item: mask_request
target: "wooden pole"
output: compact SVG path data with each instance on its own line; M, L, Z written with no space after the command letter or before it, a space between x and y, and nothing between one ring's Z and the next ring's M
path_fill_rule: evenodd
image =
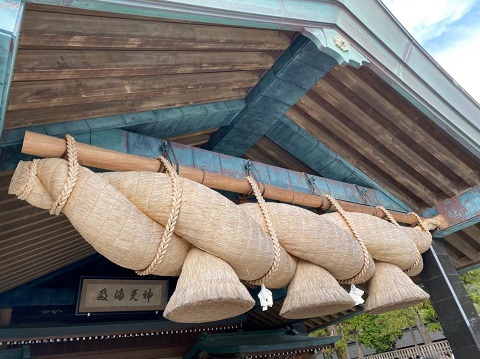
M78 161L81 165L113 171L146 171L155 172L159 170L160 164L159 160L114 151L81 143L76 143ZM179 175L183 177L202 184L212 189L228 191L243 194L249 193L251 189L249 183L245 180L186 166L179 165ZM326 199L322 200L319 196L315 195L286 189L266 184L258 183L265 198L324 210L330 208L330 202ZM66 150L66 140L27 131L25 135L22 149L22 153L43 157L60 158ZM380 211L373 212L372 207L339 200L338 203L347 211L364 213L383 217L384 214ZM417 222L414 216L400 212L390 211L394 218L400 223L413 224Z

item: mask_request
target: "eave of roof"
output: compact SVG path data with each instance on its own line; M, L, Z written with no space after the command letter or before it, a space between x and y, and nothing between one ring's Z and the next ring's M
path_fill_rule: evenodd
M249 1L237 0L210 2L198 0L175 0L166 2L135 0L100 0L95 2L51 0L27 0L27 2L109 12L230 25L300 31L310 38L323 51L336 58L340 64L350 64L357 67L370 62L369 67L431 119L465 146L480 159L480 139L479 120L475 116L480 107L426 52L408 33L398 22L379 0L368 0L368 3L349 0L324 1L298 0L289 0ZM10 21L5 22L13 29L18 27L21 17L22 8L19 4L17 12L12 12L11 17L16 19L13 26ZM333 39L338 36L345 41L346 51L340 49ZM0 68L4 67L8 71L12 70L5 59L0 59ZM9 79L8 73L3 90L5 100ZM15 33L10 36L15 41Z
M290 335L286 329L280 329L275 331L238 332L236 333L214 334L206 333L202 334L192 350L186 357L191 359L194 354L200 350L208 353L219 354L232 354L241 353L245 355L252 354L283 352L294 352L298 350L303 351L310 349L312 350L334 344L339 338L338 336L322 337L311 337L304 335Z

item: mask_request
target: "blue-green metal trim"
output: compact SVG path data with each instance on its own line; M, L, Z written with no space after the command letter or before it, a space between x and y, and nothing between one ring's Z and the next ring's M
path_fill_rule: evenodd
M224 126L229 124L245 106L245 99L232 100L215 102L197 105L125 114L45 125L14 129L4 131L3 137L0 141L0 148L8 148L22 143L25 132L30 131L55 136L63 136L67 133L74 135L85 135L95 132L109 129L120 128L154 137L160 137L165 138Z
M145 333L170 331L172 333L180 330L197 329L197 331L202 328L208 329L212 327L233 325L245 322L247 319L247 314L215 322L196 324L176 323L159 317L154 320L148 321L101 322L84 324L51 326L47 327L16 327L0 328L0 345L4 342L10 342L10 344L31 340L55 339L88 336L103 336L121 333Z
M427 217L432 217L440 214L446 219L449 225L445 230L439 231L433 233L434 238L441 238L450 234L471 226L480 222L480 185L452 198L447 199L439 203L435 206L421 213L422 216Z
M18 45L20 30L20 26L22 21L25 5L23 1L19 0L0 0L0 87L0 136L3 130L10 86L12 79L14 66Z
M286 351L290 352L298 350L315 349L332 345L340 339L340 336L312 337L300 334L294 334L288 329L273 330L249 332L241 332L218 334L202 333L200 337L192 349L185 357L185 359L193 359L199 351L203 351L207 353L223 355L228 354L239 354L243 357L249 354L266 354L277 353Z
M273 66L263 76L257 84L249 93L246 98L247 105L235 119L231 125L222 127L210 140L205 146L206 149L234 156L241 156L250 148L268 131L275 126L276 122L328 72L336 63L335 59L319 51L313 42L303 36L299 36L277 60Z
M289 118L284 116L266 133L266 137L274 142L293 156L323 177L360 186L377 190L376 196L382 203L389 203L389 207L396 208L400 211L409 212L413 210L406 204L393 195L364 173L351 164ZM370 206L368 190L365 194L365 204ZM383 199L379 198L383 193Z
M321 1L301 0L233 0L218 2L195 0L172 0L167 2L139 0L100 0L96 1L76 0L29 0L32 2L92 10L107 11L127 14L195 21L219 24L299 31L307 35L320 46L326 44L324 51L333 51L342 58L352 58L336 45L331 45L332 35L328 30L333 30L351 48L371 62L369 67L438 125L448 132L480 159L480 133L478 119L480 106L458 86L454 80L444 72L416 41L406 31L379 0L325 0ZM359 66L359 61L354 59L352 65Z
M99 131L75 137L77 141L121 152L152 158L157 158L162 152L162 140L160 139L118 129ZM245 165L247 160L180 144L172 143L172 147L176 159L180 165L197 168L238 178L244 178L246 174ZM367 204L374 207L380 205L394 211L405 212L404 208L397 203L391 200L378 190L333 180L317 176L313 176L315 180L315 184L321 193L328 193L338 200L361 204L365 204L365 198L369 198ZM287 189L307 193L312 193L312 189L306 175L302 173L260 163L253 161L252 171L258 181Z

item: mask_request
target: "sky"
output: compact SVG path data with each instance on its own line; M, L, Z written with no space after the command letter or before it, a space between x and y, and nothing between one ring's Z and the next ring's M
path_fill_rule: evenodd
M410 33L457 83L480 104L480 0L382 0L387 7Z

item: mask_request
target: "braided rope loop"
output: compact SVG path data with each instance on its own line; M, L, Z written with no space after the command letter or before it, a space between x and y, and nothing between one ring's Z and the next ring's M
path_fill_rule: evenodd
M413 212L409 212L408 214L414 216L416 219L419 227L424 231L429 234L431 234L429 230L424 225L420 217L417 213Z
M403 271L407 274L407 275L412 272L416 271L416 270L420 264L422 257L417 247L416 259L415 263L410 267ZM431 234L429 230L424 226L420 217L417 213L413 212L409 212L408 214L413 216L417 219L418 225L421 229L421 230L426 232L427 233L431 236Z
M29 173L27 183L25 188L23 191L17 198L21 200L25 200L28 197L32 190L34 185L36 176L39 159L34 159L31 164L29 168Z
M147 268L141 271L136 271L137 275L143 276L151 274L157 267L161 263L166 252L174 232L175 227L177 222L181 206L182 196L182 186L180 178L175 170L167 159L161 156L157 159L160 160L168 172L172 186L172 202L170 214L161 240L155 257Z
M272 222L271 216L264 199L261 194L260 190L256 181L250 176L244 177L249 183L256 198L259 206L262 212L264 220L273 243L274 251L274 260L271 267L267 273L262 277L252 281L249 281L250 284L257 285L261 285L265 283L268 279L272 277L276 271L279 265L280 259L280 246L276 232Z
M370 265L369 253L360 235L355 229L348 216L346 212L331 195L325 194L327 195L322 196L327 199L344 220L362 249L363 259L363 265L361 271L355 276L345 280L339 280L339 283L344 284L350 284L356 281L360 278L364 276L368 269Z
M399 227L401 226L398 223L391 214L385 207L381 206L376 206L375 208L380 210L384 212L385 216L394 226Z
M417 247L415 245L416 251L416 258L414 264L408 268L402 271L408 275L408 274L413 272L417 269L420 264L422 258L420 253ZM402 228L387 209L381 206L377 206L376 208L382 210L390 222L397 227ZM420 218L416 213L415 214L418 218L417 217L418 221Z
M59 215L63 209L69 197L75 186L76 182L78 178L79 164L77 158L76 141L71 135L67 134L65 137L67 149L66 153L67 155L68 172L67 179L65 183L61 193L54 202L49 212L52 215Z

